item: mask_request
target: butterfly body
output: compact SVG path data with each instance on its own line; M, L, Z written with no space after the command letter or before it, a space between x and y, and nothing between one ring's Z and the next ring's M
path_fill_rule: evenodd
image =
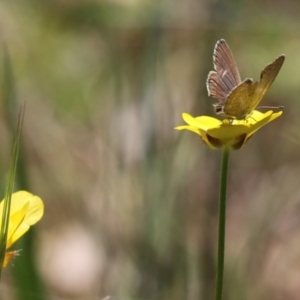
M206 83L209 96L211 96L218 99L219 101L214 107L216 113L232 119L238 119L238 120L247 118L260 102L275 79L284 61L285 57L284 55L279 56L275 61L265 67L261 73L260 80L255 82L250 78L241 81L239 71L231 51L225 40L221 39L216 44L213 57L215 71L210 71Z

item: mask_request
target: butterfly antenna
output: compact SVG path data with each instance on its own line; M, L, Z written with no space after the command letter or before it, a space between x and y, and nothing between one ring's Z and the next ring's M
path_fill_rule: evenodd
M259 106L255 108L264 109L272 109L283 110L284 108L284 106Z

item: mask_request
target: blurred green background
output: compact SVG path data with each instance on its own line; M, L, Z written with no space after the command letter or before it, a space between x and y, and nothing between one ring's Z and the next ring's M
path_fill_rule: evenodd
M1 299L77 299L146 300L213 300L216 262L218 188L221 152L208 149L197 136L189 132L177 132L172 127L183 124L180 113L185 112L195 115L213 115L213 99L208 97L205 85L207 73L213 68L212 59L213 48L218 39L224 38L230 46L240 69L241 76L259 79L261 70L283 52L287 60L261 105L285 105L284 115L258 132L244 148L231 154L229 175L224 300L299 300L300 284L300 71L299 1L209 1L90 0L14 1L3 0L0 4L0 29L2 49L8 48L11 66L2 58L0 101L1 185L5 184L12 138L11 125L21 103L27 103L17 189L26 189L40 196L45 201L45 216L15 248L23 248L22 254L3 274L0 289Z

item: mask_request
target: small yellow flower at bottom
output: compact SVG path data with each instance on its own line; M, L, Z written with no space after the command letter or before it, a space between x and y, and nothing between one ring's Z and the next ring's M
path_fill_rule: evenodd
M279 117L283 113L280 111L275 113L272 111L268 111L264 113L254 110L249 117L243 120L231 120L225 119L223 122L215 118L207 116L193 117L187 113L183 113L182 116L184 120L188 125L177 126L175 129L180 130L189 130L201 136L204 143L209 147L213 149L228 147L236 150L241 148L250 138L255 132L268 123Z
M44 211L44 205L42 201L39 197L32 194L26 191L19 191L12 194L11 203L9 222L7 240L6 249L10 248L12 244L28 231L30 227L36 223L42 218ZM11 252L6 252L3 264L5 268L11 259L18 255L19 251L9 251ZM0 220L2 220L3 207L4 201L0 202Z

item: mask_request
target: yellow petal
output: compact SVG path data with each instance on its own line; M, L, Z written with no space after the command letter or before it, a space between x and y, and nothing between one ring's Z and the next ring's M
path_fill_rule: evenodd
M222 124L223 123L219 120L215 118L207 116L203 116L197 117L195 118L190 115L186 113L183 113L182 116L185 122L191 126L196 127L205 131L210 128L216 127Z
M200 135L201 135L201 134L198 128L192 126L186 125L181 125L183 126L178 126L173 129L180 130L188 130Z
M242 125L227 125L226 123L226 125L215 128L214 128L207 130L208 134L213 137L220 140L224 141L224 143L244 134L247 134L250 130L248 126Z
M282 110L274 114L272 110L264 113L254 110L248 118L241 120L224 119L223 122L215 118L204 116L197 117L195 118L186 113L182 114L183 119L188 125L179 126L174 129L181 130L189 130L200 135L205 144L211 148L216 149L226 146L236 150L243 146L256 131L268 123L277 118L282 114Z
M257 122L253 125L251 127L249 133L248 132L249 137L253 135L255 132L268 123L274 120L280 116L281 116L283 112L281 111L274 113L272 112L274 111L267 111L264 116L259 118L257 118Z
M38 197L28 192L24 191L19 191L12 194L11 204L9 224L8 232L8 236L6 248L8 248L25 233L27 232L31 225L32 225L39 221L43 215L44 210L44 206L42 200ZM3 201L0 204L1 217L2 217Z

